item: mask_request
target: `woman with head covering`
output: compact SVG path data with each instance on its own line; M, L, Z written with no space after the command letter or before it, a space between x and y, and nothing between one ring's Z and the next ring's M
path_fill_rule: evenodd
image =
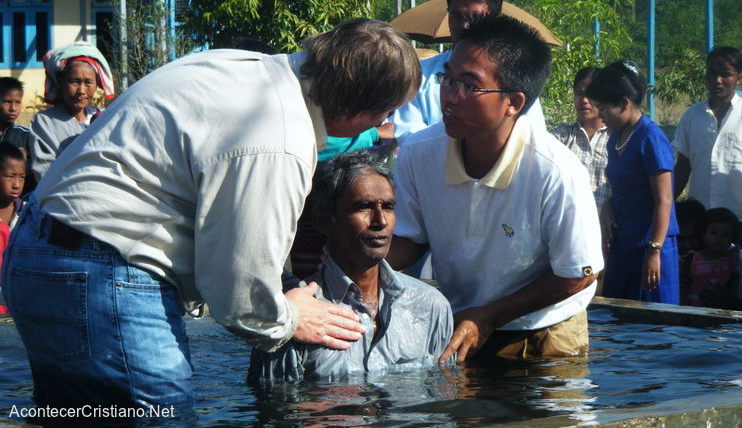
M42 178L51 163L77 136L85 130L92 120L101 110L90 104L98 88L103 90L107 99L115 97L113 82L107 61L98 49L86 42L76 42L55 50L51 50L43 57L46 71L45 92L45 99L52 107L36 114L30 122L31 131L36 135L37 139L31 151L33 172L38 180Z

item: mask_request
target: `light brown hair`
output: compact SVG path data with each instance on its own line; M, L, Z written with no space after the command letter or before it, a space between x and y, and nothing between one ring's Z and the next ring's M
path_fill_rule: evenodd
M421 82L421 71L418 58L406 35L384 22L362 18L358 18L341 22L331 31L308 38L304 44L309 56L301 71L313 79L309 97L322 108L325 120L351 117L363 111L382 113L399 107L414 96Z

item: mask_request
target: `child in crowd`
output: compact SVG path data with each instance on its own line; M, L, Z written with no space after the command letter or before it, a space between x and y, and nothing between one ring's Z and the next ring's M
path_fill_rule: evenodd
M692 250L699 250L701 247L701 231L705 217L705 207L698 201L692 198L676 203L676 215L679 227L678 244L678 252L681 259L685 258Z
M714 208L706 212L701 236L703 245L701 251L691 251L687 266L689 284L685 294L684 304L692 306L701 306L734 309L739 305L736 299L739 277L737 270L739 251L737 244L738 226L738 220L735 214L726 208Z
M23 83L17 79L12 77L2 77L0 80L0 143L6 143L14 146L21 150L25 160L27 160L33 144L34 138L29 129L23 126L15 124L22 110L23 87ZM27 193L33 189L35 182L30 180L26 182L27 186L23 193Z
M19 148L7 143L0 143L0 221L6 225L12 230L17 221L22 203L21 197L25 183L26 177L26 162L24 154Z
M24 187L26 174L26 163L24 153L17 147L11 144L5 143L0 143L0 267L2 263L2 253L8 243L10 232L17 220L19 211L22 206L22 202L20 198ZM7 311L4 305L0 304L0 314L3 314Z

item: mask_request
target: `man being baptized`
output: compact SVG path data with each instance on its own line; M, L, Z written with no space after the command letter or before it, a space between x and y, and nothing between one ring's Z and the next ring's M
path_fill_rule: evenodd
M324 268L306 280L318 282L320 289L316 298L346 307L358 314L367 331L362 337L343 351L291 341L275 352L267 353L253 348L247 381L274 380L296 381L304 377L326 377L360 373L416 369L434 366L448 343L453 331L452 313L448 301L436 288L401 273L393 271L384 259L389 250L395 223L395 195L391 177L385 164L372 152L359 151L342 154L318 166L309 203L315 228L327 237L328 258Z

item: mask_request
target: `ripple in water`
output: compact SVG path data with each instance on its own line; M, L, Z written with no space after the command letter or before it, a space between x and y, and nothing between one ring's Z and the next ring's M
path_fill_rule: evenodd
M589 310L591 334L591 353L589 358L558 361L543 361L517 365L499 365L495 368L473 368L365 375L331 380L307 380L297 384L255 388L244 384L250 350L242 340L230 334L210 319L187 321L195 372L194 383L197 396L196 411L199 426L387 426L391 427L466 426L513 422L556 416L564 417L567 424L592 424L602 409L639 409L676 398L728 393L742 394L742 380L739 373L742 366L742 325L730 324L709 328L699 328L628 323L618 319L607 309ZM22 344L12 325L0 324L0 418L7 418L12 406L33 407L31 378ZM145 422L144 426L161 424Z

